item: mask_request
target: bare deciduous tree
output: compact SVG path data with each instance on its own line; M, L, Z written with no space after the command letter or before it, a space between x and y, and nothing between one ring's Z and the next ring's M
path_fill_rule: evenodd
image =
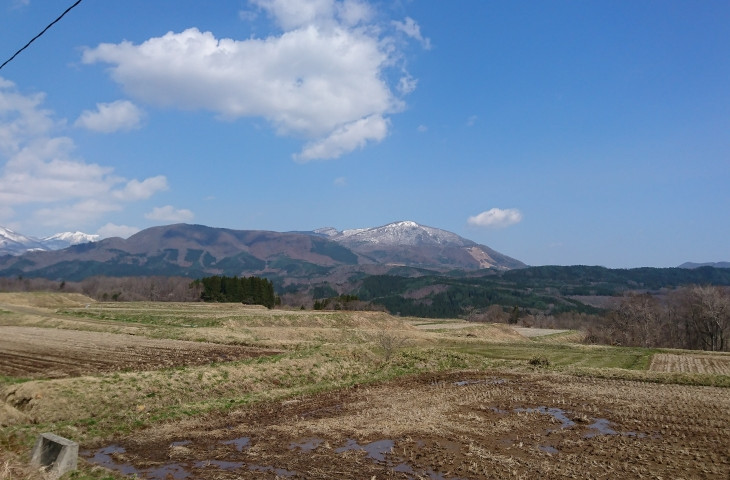
M699 340L703 349L714 351L721 351L726 349L728 345L727 337L730 332L730 295L727 290L712 286L695 286L689 288L686 293L684 305L686 309L684 313L687 317L689 326L693 329Z

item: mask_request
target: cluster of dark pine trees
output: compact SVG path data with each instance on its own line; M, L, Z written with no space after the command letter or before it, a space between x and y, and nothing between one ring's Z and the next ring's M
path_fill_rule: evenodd
M272 308L280 302L279 297L275 295L273 283L267 279L253 276L249 277L242 277L212 276L193 281L193 284L202 286L201 298L203 301L216 302L240 302L245 304L258 305L262 305L268 308Z

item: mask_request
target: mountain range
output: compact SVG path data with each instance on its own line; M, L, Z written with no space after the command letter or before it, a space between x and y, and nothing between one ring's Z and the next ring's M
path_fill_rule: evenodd
M231 276L261 275L286 283L292 279L307 279L348 277L357 272L386 273L393 269L425 269L433 271L496 269L500 271L526 267L524 263L447 231L421 225L411 221L402 221L379 227L340 231L333 228L325 228L307 232L279 232L217 228L200 225L179 224L148 228L126 239L110 238L97 241L86 234L61 234L42 239L27 237L5 229L0 231L5 256L0 258L0 276L17 275L55 279L78 280L96 275L117 276L148 276L153 275L198 277L219 274ZM56 248L72 241L77 243L61 249Z
M0 226L0 255L20 255L27 252L34 251L45 251L62 249L74 245L91 242L98 241L100 237L99 235L93 235L80 232L67 232L59 233L43 238L37 238L17 233L7 228Z

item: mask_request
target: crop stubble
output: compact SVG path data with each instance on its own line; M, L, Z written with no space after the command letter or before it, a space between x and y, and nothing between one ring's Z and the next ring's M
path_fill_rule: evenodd
M144 474L173 466L193 478L274 478L278 475L299 478L564 478L727 478L730 474L730 430L730 396L725 389L588 378L554 374L512 374L496 371L421 375L416 378L263 404L194 420L160 426L117 442L123 449L112 461L131 464Z
M694 354L687 353L681 354L658 353L653 356L650 368L651 371L664 372L691 373L725 375L730 376L730 355L724 355L716 354L712 355Z
M213 362L228 361L268 354L273 351L254 348L198 342L153 339L130 335L83 331L14 326L1 326L0 331L0 374L10 376L55 378L114 371L156 369L175 366L204 364Z

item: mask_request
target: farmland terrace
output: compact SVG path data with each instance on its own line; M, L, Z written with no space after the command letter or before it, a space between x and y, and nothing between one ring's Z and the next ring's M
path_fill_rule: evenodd
M576 331L519 331L503 324L470 324L462 321L393 317L381 312L270 310L236 304L166 303L98 303L81 295L37 294L0 294L0 479L44 477L28 466L30 448L40 432L52 432L81 443L81 459L72 479L157 478L476 478L728 478L730 474L730 394L730 354L585 345Z

